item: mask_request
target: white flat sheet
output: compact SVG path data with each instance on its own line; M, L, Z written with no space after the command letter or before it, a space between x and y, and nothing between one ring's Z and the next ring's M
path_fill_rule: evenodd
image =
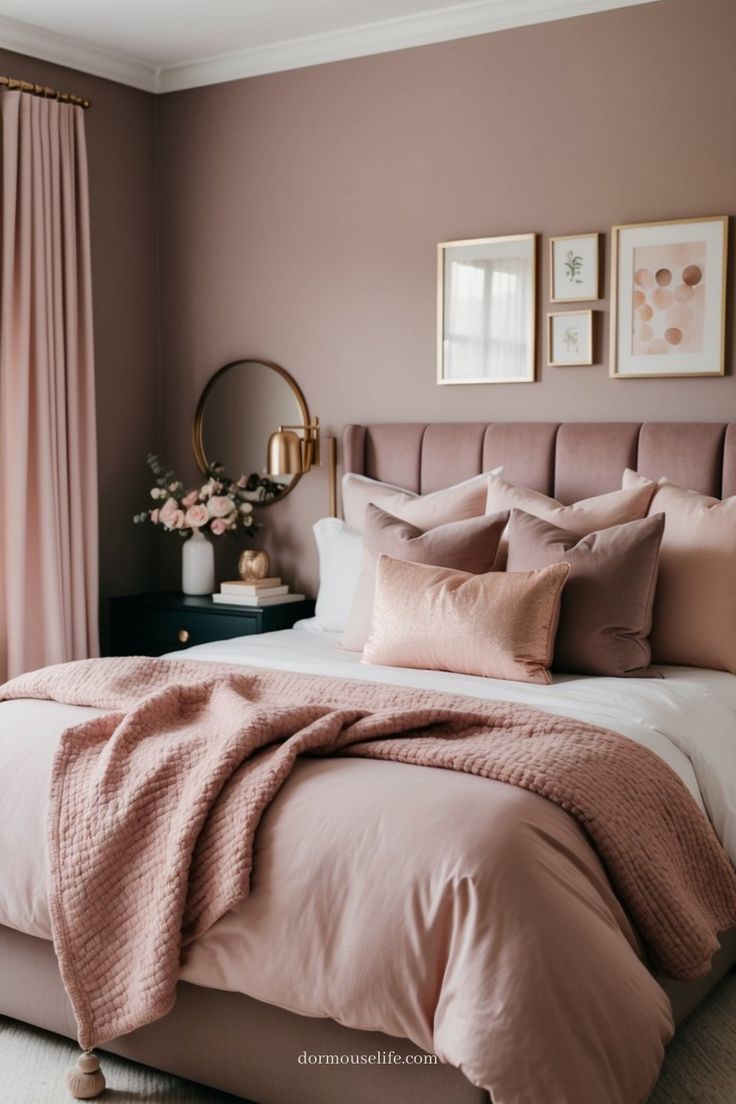
M358 653L344 651L338 644L340 634L320 630L313 619L298 622L294 628L253 637L242 637L194 647L186 651L187 659L241 664L439 690L485 699L520 702L611 729L642 744L660 756L679 775L701 807L706 810L724 846L736 864L736 677L725 672L662 666L663 679L624 679L557 675L551 687L442 672L366 665Z

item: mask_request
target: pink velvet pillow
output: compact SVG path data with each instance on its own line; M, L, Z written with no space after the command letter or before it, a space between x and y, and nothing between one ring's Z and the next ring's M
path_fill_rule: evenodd
M506 510L518 509L542 519L581 537L593 532L645 517L655 488L651 481L638 476L626 488L564 505L555 499L528 488L514 486L492 472L487 478L487 495L486 512L491 514Z
M507 570L512 572L538 569L556 562L569 562L571 570L562 598L559 626L555 646L554 667L561 671L607 676L659 676L649 666L651 655L649 637L657 578L658 558L664 524L661 516L654 516L597 531L579 539L575 534L521 511L513 510L509 527Z
M654 662L723 670L736 674L736 497L720 500L663 481L658 482L649 514L663 514L665 523L661 550L659 575L650 640ZM628 471L624 478L627 483L638 476Z
M508 514L477 517L436 527L425 532L370 503L366 509L363 539L363 564L354 595L346 630L341 642L343 649L359 651L364 648L370 632L376 566L379 554L385 553L396 559L443 567L450 567L476 574L491 571L496 557L499 543L508 519Z
M525 573L489 573L477 575L455 570L400 561L383 554L378 559L371 632L362 657L366 663L435 670L536 683L550 683L549 672L559 614L561 592L570 570L567 563L554 564L540 571Z
M445 524L483 515L486 510L486 474L480 475L442 490L424 495L419 495L396 486L351 473L346 473L343 478L342 487L343 516L349 528L363 532L366 507L371 503L423 530L427 530Z

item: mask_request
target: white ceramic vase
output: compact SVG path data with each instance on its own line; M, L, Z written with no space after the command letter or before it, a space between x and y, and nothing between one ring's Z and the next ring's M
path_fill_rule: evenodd
M190 537L184 542L182 550L182 589L184 594L191 595L199 595L212 594L215 586L214 557L214 551L212 543L199 529L195 529Z

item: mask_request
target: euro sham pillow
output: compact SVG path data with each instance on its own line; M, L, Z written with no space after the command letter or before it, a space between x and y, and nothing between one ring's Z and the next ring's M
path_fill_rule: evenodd
M508 521L508 513L472 518L443 525L424 531L370 503L365 510L362 569L358 580L342 645L347 650L361 651L367 642L371 624L376 565L380 554L385 553L396 559L442 567L450 567L476 574L488 572L493 568L502 534Z
M425 531L440 525L482 515L486 512L486 473L442 490L422 495L385 483L352 473L345 473L342 483L342 502L345 521L353 529L362 533L367 505L373 504ZM501 474L503 468L494 469L494 474Z
M564 562L570 563L570 574L563 593L553 661L554 668L563 672L619 677L659 677L659 673L650 669L651 651L649 640L664 519L658 515L596 531L583 537L519 510L513 510L508 531L507 572L538 570L553 563Z
M315 610L315 617L318 627L324 630L343 632L346 627L362 565L363 545L361 534L350 530L344 521L331 517L321 519L312 525L319 556L319 588Z
M364 662L391 666L448 671L485 677L544 684L551 682L549 667L552 659L562 591L570 569L566 562L528 573L495 572L476 574L403 561L381 554L378 559L371 632L363 654Z
M487 478L487 494L486 513L492 514L507 510L517 509L542 519L581 537L598 530L640 519L646 516L655 487L651 481L638 476L625 488L565 505L557 500L532 489L514 486L492 472Z
M723 500L701 494L662 480L657 484L649 513L665 517L657 591L654 605L651 644L653 662L722 670L736 674L736 496ZM639 477L627 470L624 481Z

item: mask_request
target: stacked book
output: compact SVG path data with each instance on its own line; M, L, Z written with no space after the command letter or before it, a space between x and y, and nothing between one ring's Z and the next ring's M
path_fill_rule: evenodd
M220 592L212 595L213 601L217 603L250 607L261 607L289 603L303 600L305 596L301 594L290 593L288 585L282 585L281 577L272 577L250 582L239 580L229 581L221 583Z

